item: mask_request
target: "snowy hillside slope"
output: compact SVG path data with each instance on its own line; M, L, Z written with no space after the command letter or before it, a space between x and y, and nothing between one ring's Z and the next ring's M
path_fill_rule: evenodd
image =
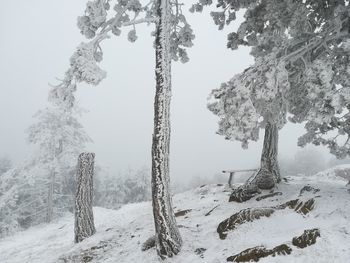
M281 183L276 190L284 194L258 201L254 198L244 203L238 203L228 202L230 192L224 185L206 185L187 192L175 195L174 200L175 212L187 210L178 214L177 221L184 241L183 248L180 254L172 259L162 261L168 263L195 263L200 262L217 263L226 262L227 258L249 248L261 245L271 248L283 244L289 244L292 249L291 255L279 255L263 258L258 262L291 262L346 263L350 262L350 195L346 186L347 180L337 177L330 170L311 177L289 177L287 182ZM118 210L111 210L94 207L97 234L79 244L73 244L73 215L68 215L53 224L38 226L4 239L0 240L0 263L15 263L86 262L107 263L162 262L157 256L154 248L144 252L141 251L142 243L154 233L151 204L147 202L127 205ZM229 231L226 239L221 240L217 232L218 223L245 208L275 206L296 198L303 200L314 198L316 207L306 216L297 213L291 209L278 210L269 217L265 217L239 225L234 231ZM320 236L314 245L301 249L291 245L292 238L301 235L305 229L320 228ZM300 191L307 184L320 191L305 192L300 197Z
M338 165L329 169L326 170L318 173L312 176L314 178L317 180L329 180L342 178L346 181L344 182L349 182L350 180L350 164L341 164L343 165Z

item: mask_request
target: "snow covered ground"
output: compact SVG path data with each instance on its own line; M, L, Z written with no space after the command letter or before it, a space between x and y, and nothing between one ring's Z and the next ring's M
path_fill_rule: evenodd
M227 186L213 185L208 185L174 196L175 211L192 210L186 214L176 218L184 241L183 248L179 255L163 262L172 263L195 263L200 262L217 263L226 262L226 258L236 254L248 248L263 245L268 248L272 248L283 243L290 244L293 237L301 235L305 229L320 228L321 236L314 245L301 249L292 246L293 251L290 255L269 257L260 260L259 262L291 262L346 263L350 262L350 195L346 186L347 180L334 176L334 170L328 170L311 177L288 177L288 181L280 184L277 190L284 194L259 201L254 198L244 203L228 203L229 192ZM143 262L147 263L160 262L154 248L144 252L140 251L142 243L153 234L152 210L151 203L128 204L117 210L110 210L97 207L94 209L97 234L79 244L73 244L73 215L68 215L56 222L48 225L41 225L0 240L0 263L11 263L90 262L106 263L111 262L126 263ZM274 206L296 198L306 199L315 198L315 208L307 216L303 216L290 209L277 211L269 217L264 218L243 224L233 231L229 232L226 240L221 240L216 230L219 223L244 208ZM299 192L306 184L321 190L316 193L308 192L300 197ZM216 207L208 216L204 215Z

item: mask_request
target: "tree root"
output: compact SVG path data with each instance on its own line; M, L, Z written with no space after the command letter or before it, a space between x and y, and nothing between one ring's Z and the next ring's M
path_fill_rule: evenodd
M261 192L257 186L253 185L244 185L236 189L234 189L230 196L229 201L230 202L236 202L241 203L249 200L255 196L261 193Z
M151 236L153 237L148 238L142 245L141 249L142 251L146 251L154 247L155 247L155 236Z
M263 169L260 169L259 171L249 178L248 179L244 185L234 189L230 196L229 201L229 202L233 202L232 201L241 203L249 200L255 196L261 193L260 189L264 190L268 190L273 188L279 180L276 176L274 176Z
M282 192L276 192L272 193L261 196L257 198L256 197L256 201L261 201L261 200L276 196L278 196L282 195Z

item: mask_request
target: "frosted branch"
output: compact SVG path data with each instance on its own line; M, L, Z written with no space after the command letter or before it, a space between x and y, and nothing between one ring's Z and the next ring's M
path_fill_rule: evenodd
M140 19L135 19L131 21L123 23L122 25L125 26L130 26L138 24L147 23L147 24L154 23L155 23L159 20L156 18L144 18Z

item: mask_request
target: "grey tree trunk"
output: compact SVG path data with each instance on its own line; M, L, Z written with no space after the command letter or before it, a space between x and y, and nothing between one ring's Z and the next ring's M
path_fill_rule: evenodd
M261 166L256 176L256 180L257 186L261 189L270 189L274 187L276 182L280 182L281 178L280 177L280 172L278 162L278 129L277 124L271 122L267 122L265 129L264 143L261 158Z
M157 5L156 12L159 19L156 25L155 47L156 49L156 89L154 105L154 128L152 144L152 201L156 236L155 237L157 251L161 258L171 257L179 252L182 244L182 240L176 223L169 186L169 155L170 133L170 112L171 86L171 68L170 45L170 14L171 8L169 0L157 0Z
M94 165L94 161L95 153L81 153L79 156L78 161L76 179L75 209L75 227L74 225L75 241L76 243L80 242L86 238L92 236L96 232L94 224L94 220L92 207L93 191L93 181Z
M46 222L49 223L52 221L53 217L53 208L54 204L53 203L53 199L55 180L55 172L52 168L50 174L50 179L48 192L47 203L47 207Z

